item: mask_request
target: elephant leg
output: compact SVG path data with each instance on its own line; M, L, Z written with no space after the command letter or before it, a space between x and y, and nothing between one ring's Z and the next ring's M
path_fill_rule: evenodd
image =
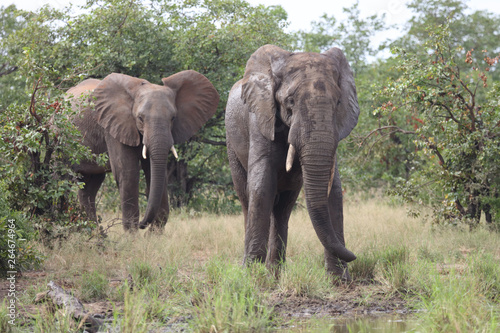
M253 261L264 262L267 254L267 248L269 237L271 216L276 192L276 187L277 179L276 172L272 167L270 162L266 158L258 157L254 160L251 156L249 160L248 185L249 202L247 224L245 230L245 262L251 262Z
M120 193L122 213L122 222L125 230L132 231L138 229L139 219L139 207L138 203L139 189L139 178L140 168L139 164L140 148L127 146L120 143L109 135L107 135L106 140L112 172L115 178Z
M161 202L161 205L159 210L149 229L149 231L153 232L162 233L166 224L168 220L169 214L169 207L168 192L167 190L168 180L166 176L164 190ZM150 159L142 159L141 164L146 180L146 195L149 201L150 180L151 178L150 175Z
M78 190L78 197L80 204L86 212L88 218L93 221L97 221L96 206L96 202L95 198L100 187L105 178L106 174L102 173L103 174L82 174L81 181L84 182L84 187Z
M249 202L247 192L247 173L246 171L238 159L235 153L232 149L230 144L228 143L227 147L227 151L231 172L234 188L237 194L241 204L244 218L244 227L246 231L248 213L248 206Z
M273 214L272 212L268 249L268 256L266 261L269 269L274 270L277 276L280 265L284 263L286 258L286 253L288 229L288 222L295 203L300 192L300 191L289 191L281 192L278 199L273 208Z
M339 172L337 166L335 166L335 173L329 198L329 209L330 221L339 241L345 246L343 218L343 200L341 182ZM331 274L339 277L344 281L352 281L345 261L341 260L329 252L325 250L325 259L327 270Z

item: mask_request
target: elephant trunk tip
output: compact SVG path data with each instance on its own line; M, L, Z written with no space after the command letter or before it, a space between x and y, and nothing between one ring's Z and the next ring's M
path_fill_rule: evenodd
M139 229L143 229L147 228L149 224L151 224L157 214L152 211L146 211L146 213L142 220L140 221L139 225Z
M340 243L336 243L336 244L328 248L327 248L329 252L341 260L346 261L344 262L349 262L353 261L357 259L356 255L345 247L344 245Z
M342 259L346 262L350 262L356 260L357 258L355 254L348 250L346 250L347 252L345 256L344 257L346 258Z

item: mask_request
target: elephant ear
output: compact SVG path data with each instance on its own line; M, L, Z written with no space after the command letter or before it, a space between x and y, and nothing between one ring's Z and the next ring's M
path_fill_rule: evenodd
M356 90L353 73L345 56L339 48L334 47L323 53L325 55L330 58L338 72L339 75L337 83L341 91L340 102L336 116L340 139L341 140L348 136L357 123L360 111L358 103Z
M114 73L107 76L94 90L95 102L95 117L99 125L109 132L111 136L127 146L138 146L140 143L140 134L137 128L135 119L132 112L136 93L141 85L149 83L148 81L122 74Z
M272 141L274 140L275 130L275 121L277 110L276 102L274 97L277 85L275 79L278 74L277 72L284 62L285 58L291 54L291 53L273 45L264 45L255 51L247 62L244 76L242 80L242 93L241 97L248 106L250 111L256 114L259 128L263 136Z
M164 85L174 91L176 95L175 102L178 113L172 125L172 135L175 143L183 143L193 136L215 113L219 102L219 95L217 91L210 81L203 75L193 70L186 70L162 79Z

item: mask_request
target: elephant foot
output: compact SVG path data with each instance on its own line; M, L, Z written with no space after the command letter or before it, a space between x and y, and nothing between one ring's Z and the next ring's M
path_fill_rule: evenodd
M279 280L281 274L281 270L282 266L281 262L271 262L267 261L266 263L266 267L269 272L274 276L276 280Z
M352 282L352 279L348 270L347 263L343 262L344 261L339 261L337 264L333 265L327 265L327 270L329 274L329 275L333 277L335 282L343 284L348 284Z
M162 235L164 231L164 225L162 226L160 226L153 224L149 227L148 234L153 235ZM142 227L141 229L143 229Z
M138 230L138 228L137 223L123 223L123 227L126 232L132 233L136 233Z

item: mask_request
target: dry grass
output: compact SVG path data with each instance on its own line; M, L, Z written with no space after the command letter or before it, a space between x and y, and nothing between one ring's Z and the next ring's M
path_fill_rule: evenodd
M132 235L125 233L119 224L109 230L109 243L105 249L90 247L78 236L52 250L44 249L46 257L45 270L67 274L74 274L92 270L106 272L109 276L118 275L125 272L132 262L141 261L154 265L175 264L188 267L195 263L202 264L212 257L224 256L234 263L239 263L243 256L243 243L244 239L243 220L241 215L231 216L201 215L195 216L173 212L163 235L155 235L142 230ZM362 253L391 244L405 244L410 247L417 247L434 243L434 238L442 236L424 236L432 234L429 225L408 217L404 208L398 207L391 207L379 200L362 201L358 200L349 200L344 207L345 233L347 247L356 253ZM287 254L289 259L305 253L322 256L323 251L306 210L298 209L292 213L289 225L289 238ZM111 221L114 216L106 216L105 220Z

